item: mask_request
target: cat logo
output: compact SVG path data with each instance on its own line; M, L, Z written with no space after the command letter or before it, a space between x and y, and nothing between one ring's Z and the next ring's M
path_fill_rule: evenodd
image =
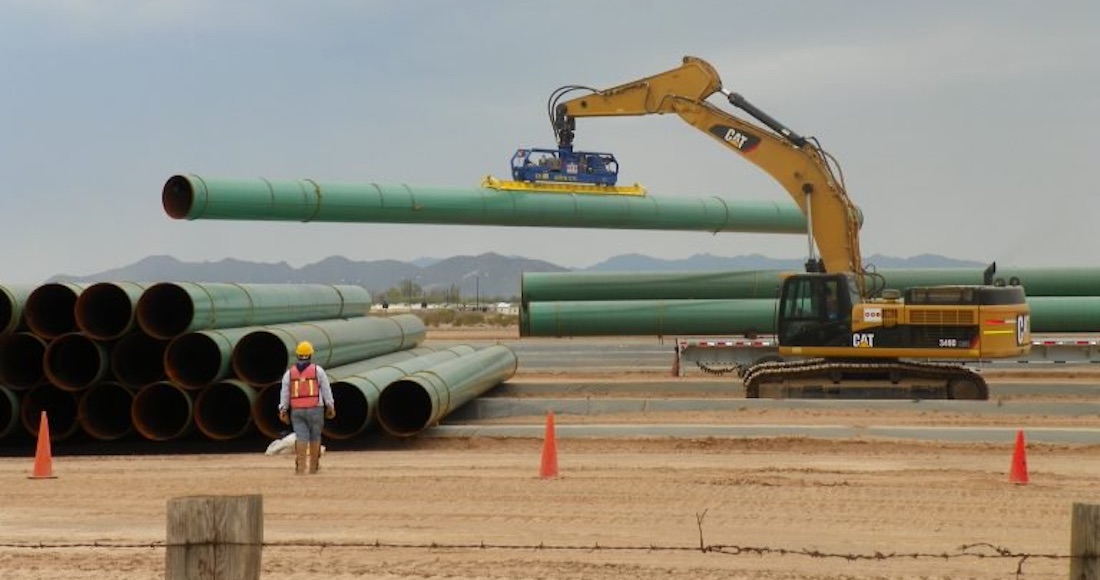
M852 338L852 343L853 347L862 348L874 348L874 333L853 333Z
M721 140L729 144L741 152L746 154L750 153L759 145L761 141L760 137L726 125L715 125L709 128L709 132Z

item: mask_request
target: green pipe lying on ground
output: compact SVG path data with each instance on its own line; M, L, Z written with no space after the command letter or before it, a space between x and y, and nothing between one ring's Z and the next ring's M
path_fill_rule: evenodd
M610 336L739 335L775 334L775 299L734 299L730 300L644 300L531 302L520 311L520 337ZM1068 296L1050 297L1028 297L1031 314L1031 330L1035 333L1084 333L1100 331L1100 296Z
M721 299L777 298L783 276L794 271L770 270L739 271L655 272L525 272L521 280L521 299L523 303L560 301ZM995 273L994 284L1023 285L1028 296L1100 296L1100 268L1004 268ZM908 287L983 283L983 268L939 268L935 269L887 269L879 271L887 288L904 289Z
M416 347L426 338L426 329L422 320L412 313L386 317L364 317L264 326L249 333L239 339L233 349L231 364L237 377L253 385L265 385L279 380L288 367L296 359L295 350L300 341L309 341L315 347L312 361L326 368Z
M137 321L142 330L154 337L165 339L173 338L190 331L314 320L366 316L372 303L370 293L364 287L352 285L294 284L243 284L176 282L161 282L144 291L137 305Z
M494 345L465 356L430 367L397 380L384 388L378 400L378 420L383 429L389 434L403 437L411 436L437 423L463 404L487 391L501 382L513 376L518 366L518 358L507 346Z
M17 331L24 327L23 310L26 299L34 289L34 285L26 284L9 284L0 286L0 335Z
M407 376L450 360L475 353L474 347L466 345L458 345L448 349L419 356L348 376L342 366L334 369L330 377L334 398L338 412L336 418L326 421L323 434L334 439L349 439L365 431L376 422L378 401L381 393L387 386Z
M791 202L738 201L711 196L695 198L619 195L507 192L484 187L420 187L404 185L318 183L312 180L287 181L214 179L195 175L177 175L168 179L162 190L162 206L172 219L205 219L424 224L701 231L708 232L805 233L806 221L798 207Z

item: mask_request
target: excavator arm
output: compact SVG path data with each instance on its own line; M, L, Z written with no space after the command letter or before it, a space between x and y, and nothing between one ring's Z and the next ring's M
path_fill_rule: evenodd
M572 86L556 90L549 104L551 118L560 145L571 145L576 117L633 116L673 113L763 170L781 184L806 216L811 240L807 271L853 273L861 296L867 295L858 235L861 215L847 195L841 178L834 173L830 158L812 138L805 138L790 130L737 94L725 91L716 70L704 60L689 56L684 58L681 67L604 90ZM757 126L712 105L705 99L720 91L731 104L745 111L768 129ZM572 90L588 90L590 94L564 101L559 100ZM821 259L814 257L815 242Z

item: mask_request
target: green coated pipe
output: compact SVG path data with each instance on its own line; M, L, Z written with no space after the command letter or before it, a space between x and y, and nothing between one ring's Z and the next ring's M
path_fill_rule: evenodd
M85 433L98 440L107 441L119 440L134 431L131 416L131 409L134 396L134 391L116 382L103 382L92 386L81 396L78 405L78 420Z
M439 364L407 376L384 387L378 401L378 420L383 429L389 434L401 437L409 437L439 422L455 409L514 375L518 365L517 356L505 345L494 345L465 356Z
M242 437L252 429L251 409L258 396L256 389L239 380L228 379L207 386L200 391L194 402L194 416L195 426L208 438L216 440L228 440Z
M23 394L20 406L21 421L26 433L34 437L38 436L42 412L46 412L51 440L60 441L70 438L80 431L80 425L78 419L78 397L76 393L60 389L49 383L43 383L30 389Z
M12 334L0 335L0 383L13 388L29 388L42 382L45 377L43 364L47 345L47 341L31 332L17 332Z
M20 424L19 418L21 414L19 410L20 406L19 399L12 390L0 384L0 440L16 431Z
M533 302L520 312L520 337L606 336L743 335L774 334L776 301L768 299L728 300L654 300ZM1079 333L1100 332L1100 296L1075 296L1064 297L1036 296L1027 298L1031 311L1031 330L1035 333Z
M35 287L34 285L16 284L0 285L0 335L14 332L21 329L25 326L23 316L24 303Z
M188 332L171 340L166 347L163 358L163 368L168 379L186 389L200 389L229 377L232 372L232 354L234 348L241 338L252 332L266 328L262 326L247 326L243 327Z
M379 396L386 386L407 376L435 366L446 361L473 354L476 349L468 345L458 345L451 348L350 375L343 374L346 367L337 367L331 374L339 379L331 382L334 399L338 412L335 418L326 422L323 434L334 439L349 439L360 434L372 426L377 421L377 409Z
M521 277L521 300L523 304L534 302L623 300L696 299L729 299L774 298L778 296L782 272L773 270L750 271L716 271L659 273L655 272L524 272Z
M85 389L107 377L110 366L109 344L93 340L80 332L70 332L51 341L46 348L43 366L47 378L58 387L70 391L77 391Z
M131 418L134 428L141 436L154 441L165 441L179 438L189 433L193 427L193 401L189 392L170 382L161 381L137 390L131 408Z
M98 340L115 340L128 332L135 326L135 312L137 303L144 291L153 284L148 283L126 282L100 282L87 287L76 300L74 313L77 327L91 338Z
M312 361L326 368L416 347L426 338L426 329L421 319L411 313L388 317L362 317L343 320L322 320L314 322L265 326L242 337L233 349L231 364L237 377L253 385L266 385L279 380L296 356L294 351L300 341L309 341L315 347Z
M287 181L214 179L193 175L177 175L168 179L162 190L162 204L166 214L175 219L205 219L473 225L664 230L714 232L805 233L806 221L798 207L791 202L737 201L710 196L701 198L579 194L506 192L484 187L453 188L400 185L319 183L312 180Z
M520 312L520 337L608 336L647 335L659 336L680 335L754 335L774 332L775 299L745 299L741 300L644 300L533 302Z
M251 410L253 422L258 430L264 435L271 438L281 438L288 427L279 422L277 413L281 384L277 382L272 385L261 388ZM434 352L434 348L426 347L419 347L407 350L395 352L332 368L325 371L330 376L330 383L344 377L350 376L377 368ZM343 421L344 410L342 406L336 421Z
M654 272L526 272L521 277L521 299L524 304L532 302L619 300L726 299L776 298L784 276L792 272L777 270L750 270L742 271ZM993 282L1000 285L1024 285L1027 296L1100 296L1100 268L999 268ZM886 269L878 271L882 278L878 285L885 288L903 289L918 286L983 284L984 268L941 268L915 269Z
M75 316L75 305L80 294L91 284L81 283L48 283L36 287L28 296L23 309L24 319L29 330L45 339L52 339L67 333L78 331Z
M190 331L325 319L366 316L372 302L369 291L360 286L349 285L295 284L249 284L165 282L153 285L142 294L137 306L137 322L144 331L157 338L170 339Z

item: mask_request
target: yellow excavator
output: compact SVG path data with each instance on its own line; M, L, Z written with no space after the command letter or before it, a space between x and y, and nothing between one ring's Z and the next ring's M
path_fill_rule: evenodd
M689 56L675 69L602 90L572 85L555 90L548 105L559 147L571 146L578 117L633 116L673 113L761 169L782 185L807 218L809 254L805 273L792 274L783 280L777 310L777 337L782 360L760 361L742 373L746 397L858 397L901 396L915 398L988 399L988 388L982 375L960 363L1025 355L1030 347L1030 312L1022 286L992 286L995 264L986 270L984 285L958 285L888 289L862 262L859 238L862 215L846 193L838 162L823 150L816 138L800 136L739 95L725 90L715 69L703 60ZM720 92L728 102L758 121L758 126L705 101ZM578 90L586 94L565 101L563 97Z

